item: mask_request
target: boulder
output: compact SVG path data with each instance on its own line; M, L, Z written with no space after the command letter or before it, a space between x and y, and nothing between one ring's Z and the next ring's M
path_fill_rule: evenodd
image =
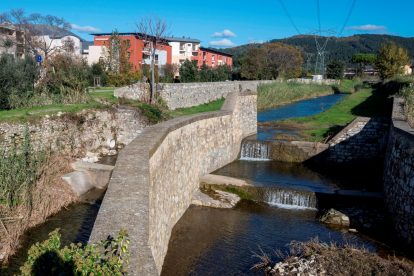
M350 225L350 221L349 217L341 212L331 208L325 213L321 216L320 221L326 224L334 225L338 226L349 227Z

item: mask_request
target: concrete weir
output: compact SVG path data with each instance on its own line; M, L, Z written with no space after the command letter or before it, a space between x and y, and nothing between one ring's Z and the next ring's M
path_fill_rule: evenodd
M233 161L238 157L242 139L257 132L257 95L256 91L245 90L228 94L224 104L220 111L178 118L147 128L120 153L104 199L91 234L90 242L103 240L109 235L116 235L120 229L127 229L130 239L130 257L128 270L130 275L160 275L172 230L191 203L194 192L198 190L201 176L205 175Z

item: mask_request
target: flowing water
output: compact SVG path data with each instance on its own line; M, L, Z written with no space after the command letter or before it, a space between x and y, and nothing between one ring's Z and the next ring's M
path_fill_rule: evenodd
M270 147L268 143L264 141L248 140L247 140L242 143L241 152L241 160L260 161L269 161L270 153Z
M331 107L335 104L345 96L345 94L333 94L331 95L325 96L307 100L300 101L295 103L259 112L258 115L258 122L261 123L286 119L296 117L312 116L320 113ZM270 127L258 125L257 140L261 140L264 141L269 140L273 140L276 135L281 134L286 134L290 136L298 136L297 132L293 129L281 128Z
M268 140L272 140L277 133L287 133L295 135L295 131L280 129L270 129L259 127L257 139L246 139L242 144L240 159L218 170L213 173L248 180L254 187L245 189L254 190L256 202L241 201L234 209L219 209L191 206L175 226L173 230L163 268L162 275L263 275L263 273L251 269L255 263L260 261L255 255L264 252L269 254L273 261L279 261L281 257L274 254L275 250L288 251L291 241L306 241L315 238L325 242L346 243L364 247L372 251L378 250L376 244L366 237L325 226L317 220L319 194L328 195L334 194L336 190L351 187L354 179L335 178L315 172L301 164L286 163L269 161L270 147ZM265 122L293 117L314 115L330 107L344 96L339 94L304 101L259 113L258 122Z
M48 218L44 223L29 230L24 234L21 240L21 246L17 253L11 257L10 264L8 267L0 268L0 275L18 275L20 266L27 260L27 252L33 244L44 241L48 238L48 234L58 228L61 235L61 242L62 246L66 246L72 243L79 243L86 244L89 238L103 198L105 190L93 189L81 198L82 203L74 204L62 210L55 215ZM117 155L104 157L97 163L109 165L115 165L117 157Z

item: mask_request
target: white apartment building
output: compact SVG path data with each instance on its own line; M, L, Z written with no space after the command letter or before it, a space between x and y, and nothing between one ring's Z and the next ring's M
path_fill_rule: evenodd
M197 58L200 45L201 41L196 39L181 37L183 38L173 37L168 37L164 39L166 39L171 47L172 47L172 64L180 65L186 60L193 60Z

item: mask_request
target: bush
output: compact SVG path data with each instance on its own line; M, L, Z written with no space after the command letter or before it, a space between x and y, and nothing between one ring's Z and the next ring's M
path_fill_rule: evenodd
M344 75L345 65L342 61L337 60L333 60L327 65L327 69L326 74L327 74L327 78L332 79L342 79Z
M87 90L90 79L90 71L88 65L84 60L76 58L66 54L58 54L50 58L45 64L45 75L41 80L38 87L40 93L49 96L52 103L76 103L85 102L87 98Z
M38 79L39 79L40 71L34 59L28 56L23 59L19 59L7 54L0 55L0 110L14 108L17 104L11 98L15 99L19 98L21 102L27 102L34 94L34 86Z
M28 258L24 265L20 268L22 275L126 275L125 269L128 259L128 252L129 240L126 231L120 231L117 238L109 237L107 239L96 244L89 244L83 247L80 244L76 245L72 244L68 247L61 248L61 244L59 230L57 229L49 234L49 239L41 243L37 243L30 248L28 252Z
M134 71L136 72L129 71L131 72L123 73L108 73L107 78L107 83L110 85L117 87L125 86L133 84L142 80L142 75L141 71Z

